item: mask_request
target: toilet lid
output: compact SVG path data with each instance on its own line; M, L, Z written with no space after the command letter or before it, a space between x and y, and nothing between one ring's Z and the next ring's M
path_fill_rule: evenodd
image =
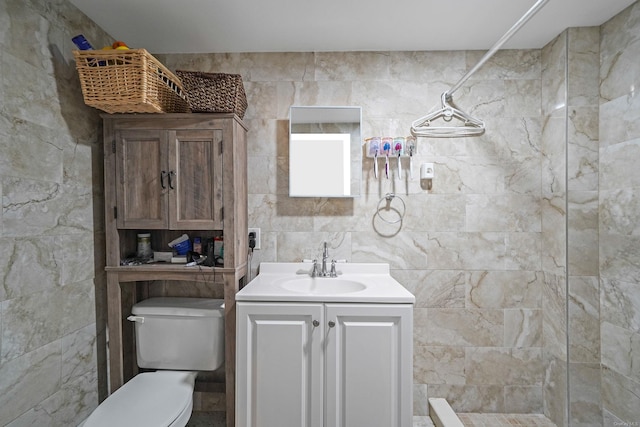
M168 427L187 409L191 412L194 384L197 373L188 371L157 371L155 372L141 373L125 384L98 406L86 421L83 427L111 427L115 426L128 427Z

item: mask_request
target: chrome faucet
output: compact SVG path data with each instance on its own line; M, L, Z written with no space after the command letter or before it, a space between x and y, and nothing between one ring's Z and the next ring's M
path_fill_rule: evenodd
M328 247L326 242L324 242L323 246L322 263L320 267L317 261L313 259L313 265L311 273L310 272L311 277L337 277L337 274L335 265L336 261L332 259L330 270L328 270L327 265L329 258L329 254Z
M322 277L326 277L328 276L327 269L327 261L329 257L327 242L324 242L324 246L322 259L321 276Z

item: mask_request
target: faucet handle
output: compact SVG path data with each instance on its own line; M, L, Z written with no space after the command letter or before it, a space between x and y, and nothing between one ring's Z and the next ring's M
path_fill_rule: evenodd
M331 268L329 276L332 277L337 277L336 267L336 263L337 261L335 259L331 261Z
M317 277L319 274L317 260L314 259L312 262L313 262L313 265L311 273L310 272L311 277Z

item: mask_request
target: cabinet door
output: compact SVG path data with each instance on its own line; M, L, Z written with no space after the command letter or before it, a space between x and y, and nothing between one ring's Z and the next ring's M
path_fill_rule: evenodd
M162 172L168 173L166 133L160 130L121 130L116 133L116 174L117 224L118 228L139 229L160 229L168 227L167 207L168 203L167 196L168 188L165 177L161 176Z
M323 427L323 362L321 342L323 337L323 306L319 304L250 303L238 302L237 307L236 427Z
M170 176L172 188L169 192L170 218L170 229L188 229L201 230L222 229L222 138L223 132L220 128L212 130L181 130L169 132L169 164L171 165Z
M359 304L326 304L325 320L329 326L326 341L326 383L325 387L326 425L334 427L410 427L412 423L412 361L412 306L401 304L377 305Z

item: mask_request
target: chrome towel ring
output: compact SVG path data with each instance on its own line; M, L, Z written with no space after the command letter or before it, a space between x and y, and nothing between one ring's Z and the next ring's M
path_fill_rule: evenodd
M406 205L404 201L401 197L397 196L393 193L388 193L383 197L381 198L377 206L376 214L380 219L386 223L391 224L395 224L402 221L405 215L406 211ZM398 214L398 219L394 221L384 218L381 214L381 210L395 210ZM396 208L392 208L392 203L394 199L398 199L402 205L401 210ZM385 202L384 206L381 205Z

